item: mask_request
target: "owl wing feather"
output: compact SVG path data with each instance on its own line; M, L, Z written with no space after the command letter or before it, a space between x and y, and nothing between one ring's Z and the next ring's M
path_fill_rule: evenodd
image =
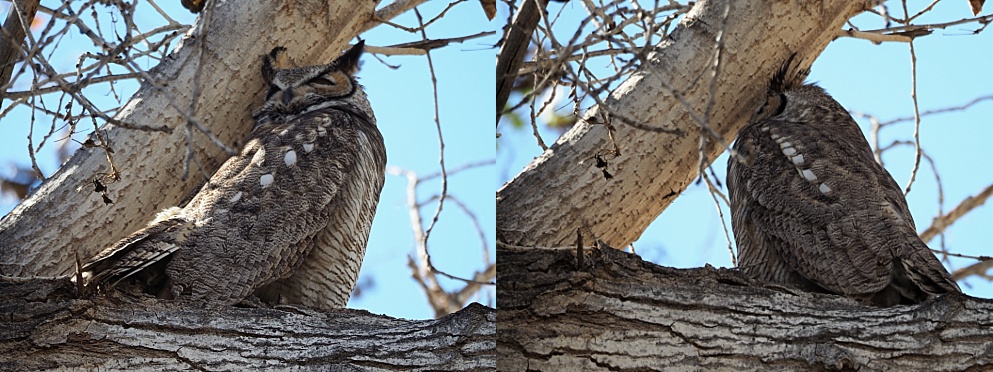
M147 292L153 288L162 298L173 298L217 305L230 305L243 300L258 288L290 276L316 246L322 249L317 256L324 265L315 269L338 273L340 287L347 287L343 302L355 280L364 251L369 227L381 187L385 152L367 100L354 79L363 47L361 40L332 63L314 66L281 68L275 63L284 48L278 47L263 59L263 76L270 87L265 102L253 115L255 126L241 153L228 159L183 208L169 208L147 227L109 248L86 264L83 269L97 282L113 277L119 280L140 272ZM348 194L353 182L364 183L356 188L358 196ZM356 214L363 218L341 221L342 217ZM335 242L349 242L342 248L334 248ZM336 257L345 257L348 262L335 262Z
M733 204L751 203L750 207L733 214L733 223L739 226L739 252L764 258L774 264L766 275L784 278L793 269L806 280L832 292L850 295L866 295L876 293L891 284L895 263L918 279L925 277L935 284L921 286L927 293L944 293L958 288L926 247L917 236L909 210L899 188L888 172L873 160L871 150L855 123L849 116L844 124L825 128L773 119L767 119L743 129L734 148L746 157L744 164L731 159L728 181ZM746 271L759 269L742 268Z
M103 286L107 280L114 280L106 287L112 287L121 281L156 263L161 261L180 248L193 223L178 213L179 208L172 208L164 212L147 226L123 239L116 244L102 251L82 266L80 270L84 279L84 286Z
M290 276L263 287L255 293L261 300L273 303L293 303L321 309L339 308L345 306L357 279L379 197L385 178L386 153L382 135L374 124L374 119L355 112L348 112L355 135L349 142L349 147L356 147L354 163L343 172L343 180L329 210L330 218L326 227L322 229L309 241L302 242L310 245L304 248L310 252Z
M226 299L230 304L244 299L256 288L289 275L309 252L311 239L327 225L331 211L329 207L355 162L358 149L355 145L357 119L351 110L340 107L315 111L284 122L273 122L260 125L240 156L227 161L184 209L197 220L199 225L192 239L194 243L176 255L166 271L178 284L174 295L185 293L195 298ZM213 269L219 261L241 268L238 273L222 272Z

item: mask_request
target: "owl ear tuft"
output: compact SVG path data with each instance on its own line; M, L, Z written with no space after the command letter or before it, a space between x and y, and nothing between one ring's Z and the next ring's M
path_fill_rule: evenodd
M267 84L271 82L275 75L277 69L286 68L288 63L285 53L286 47L279 46L272 49L268 54L263 57L263 61L261 69L262 75Z
M364 40L361 40L353 46L347 51L339 57L332 63L338 70L342 71L351 76L352 76L358 71L360 58L364 50Z
M803 85L804 81L809 74L811 70L801 68L802 59L797 59L797 53L793 52L790 56L780 68L770 81L769 92L780 93L793 89L798 88Z

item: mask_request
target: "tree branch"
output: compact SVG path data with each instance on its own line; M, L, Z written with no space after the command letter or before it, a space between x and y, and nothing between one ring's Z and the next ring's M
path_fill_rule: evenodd
M66 368L127 370L152 367L168 370L255 370L292 369L325 370L443 370L464 371L494 369L495 310L474 303L455 313L436 320L415 320L397 319L360 310L345 309L323 312L294 306L273 309L259 308L228 308L213 310L178 306L175 302L147 299L97 298L93 300L74 299L72 285L66 280L32 280L19 283L0 282L0 307L4 315L0 321L0 369L35 370Z
M575 252L539 250L499 252L497 356L501 370L638 370L696 368L719 370L961 370L993 364L993 317L993 301L952 294L918 306L866 307L840 296L802 292L788 288L761 287L734 270L713 268L679 269L658 266L612 248L594 249L578 270Z
M261 2L239 1L217 2L211 11L203 14L173 52L154 68L143 73L143 85L113 118L116 122L145 124L168 128L181 128L191 119L206 126L192 136L197 163L202 165L201 174L211 174L228 157L217 144L236 144L244 139L252 128L251 109L265 91L260 73L261 57L277 45L285 45L292 59L316 63L331 61L372 15L374 3L360 0L310 1L280 0ZM183 177L185 130L164 134L135 131L115 125L106 125L94 134L102 137L98 142L113 150L115 159L141 159L128 164L120 164L120 180L106 183L106 194L92 192L92 181L108 173L107 157L102 149L83 148L78 151L32 195L0 222L0 274L14 276L54 276L70 273L74 256L90 257L105 247L146 224L155 211L178 204L205 180L201 177ZM188 111L193 92L199 90L195 118L191 118ZM266 32L245 32L245 24ZM194 78L201 65L205 74L198 80ZM115 202L111 205L104 202L105 195ZM53 70L49 78L59 75Z
M21 53L24 40L37 11L39 4L39 0L16 0L11 2L11 7L2 28L0 38L0 104L5 97L5 93L10 84L10 79L16 62Z
M496 71L497 86L496 97L496 119L499 121L515 81L518 76L517 72L520 68L530 45L531 36L537 26L541 15L548 3L548 0L524 0L514 16L511 24L507 26L502 42L501 48L498 55Z
M711 160L726 149L720 143L730 143L738 129L745 124L758 105L770 78L792 52L796 52L808 66L849 19L869 6L868 2L832 1L817 7L774 1L754 1L706 0L697 2L676 28L651 50L634 73L598 105L584 114L583 119L497 193L497 240L509 245L554 247L571 245L575 230L589 227L593 239L600 239L612 246L626 246L639 237L644 230L698 175L698 168L686 164L700 164L701 136L708 136L703 154ZM721 72L711 90L713 52L719 33L726 53L735 57L722 61ZM619 147L624 154L608 159L613 179L606 180L593 161L598 155L615 153ZM709 115L704 115L705 103L712 99L715 103ZM770 36L766 30L784 29L788 23L789 31ZM648 132L641 127L664 127L673 130ZM728 14L726 29L722 28L724 14ZM702 123L695 118L709 118Z

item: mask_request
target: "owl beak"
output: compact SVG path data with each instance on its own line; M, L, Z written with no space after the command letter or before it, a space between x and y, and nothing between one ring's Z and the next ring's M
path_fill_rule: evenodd
M282 96L281 100L284 105L288 105L292 99L293 97L293 92L292 88L287 88L282 92Z

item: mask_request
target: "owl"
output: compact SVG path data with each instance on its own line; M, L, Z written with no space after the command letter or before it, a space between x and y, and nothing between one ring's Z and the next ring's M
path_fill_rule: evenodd
M385 175L386 149L366 96L354 78L364 46L361 41L330 64L297 68L289 67L281 47L263 58L262 75L268 86L264 104L253 113L254 128L241 153L228 159L184 207L170 208L160 213L150 224L96 255L80 268L85 287L103 289L129 278L145 291L163 298L218 305L232 305L254 296L271 303L294 303L322 309L344 307L356 281Z
M886 169L875 161L869 145L849 113L819 86L802 83L810 71L792 67L792 56L771 81L765 103L739 133L733 148L737 154L729 160L727 181L740 271L762 281L791 285L806 290L839 294L875 306L919 303L940 294L961 292L956 283L918 235L903 193Z

